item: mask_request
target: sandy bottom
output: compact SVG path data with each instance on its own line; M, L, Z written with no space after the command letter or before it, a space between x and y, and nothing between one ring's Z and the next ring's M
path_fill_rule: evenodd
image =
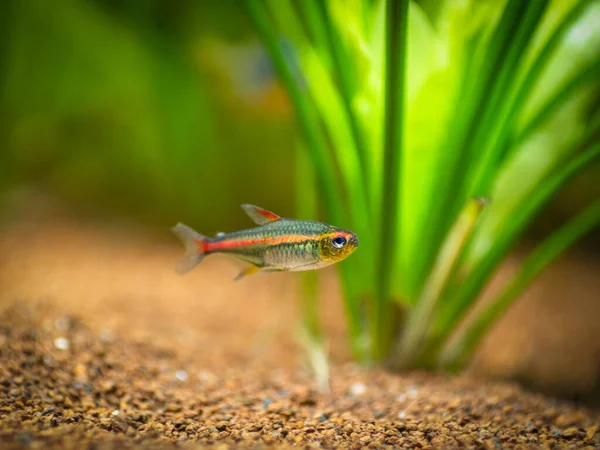
M325 271L323 309L332 361L330 394L318 393L295 339L298 317L295 274L258 275L233 283L241 265L226 259L211 257L185 278L173 274L172 268L181 251L167 234L162 238L141 236L133 229L111 228L65 223L27 224L5 229L0 239L0 448L143 448L276 446L373 448L475 448L600 447L600 413L576 404L527 391L513 383L486 381L476 374L516 377L538 387L581 397L592 394L599 378L600 332L597 266L567 261L555 268L538 283L491 334L477 356L471 373L452 378L422 373L396 375L358 369L349 359L338 289L333 271Z

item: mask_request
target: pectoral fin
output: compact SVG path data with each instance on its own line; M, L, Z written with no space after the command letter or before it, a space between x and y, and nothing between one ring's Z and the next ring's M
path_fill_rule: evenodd
M256 206L249 204L243 204L241 206L247 214L255 223L259 225L263 225L270 222L276 221L282 218L276 214L272 212Z

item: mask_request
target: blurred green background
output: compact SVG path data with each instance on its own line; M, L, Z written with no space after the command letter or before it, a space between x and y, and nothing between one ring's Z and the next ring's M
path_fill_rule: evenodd
M79 214L94 216L127 216L151 226L165 226L179 220L202 225L204 232L226 231L247 222L238 205L248 201L292 215L293 153L297 139L293 119L282 89L278 85L267 56L260 47L242 5L238 1L186 0L9 0L0 3L0 179L5 209L17 190L32 188L62 201Z
M265 52L261 48L242 4L235 0L7 0L0 3L0 210L10 217L10 206L24 188L46 193L86 217L127 217L153 227L164 227L180 220L201 228L203 232L228 231L249 224L238 205L244 202L259 204L284 215L293 215L294 157L298 137L291 109ZM535 228L544 235L590 199L600 196L599 169L588 171L562 194ZM423 1L424 8L432 15L431 2ZM34 209L40 206L34 203L25 206Z

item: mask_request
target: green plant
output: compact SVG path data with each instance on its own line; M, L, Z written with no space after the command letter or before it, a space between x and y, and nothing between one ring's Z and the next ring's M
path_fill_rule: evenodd
M398 367L461 366L485 333L539 271L569 244L600 222L600 200L537 247L499 297L478 312L457 339L450 339L496 270L543 206L572 177L586 167L600 154L600 83L600 2L580 0L499 1L311 0L245 0L246 7L291 99L318 184L321 202L328 221L358 232L361 250L339 266L352 346L357 359L366 363L389 362ZM298 175L306 177L306 167Z

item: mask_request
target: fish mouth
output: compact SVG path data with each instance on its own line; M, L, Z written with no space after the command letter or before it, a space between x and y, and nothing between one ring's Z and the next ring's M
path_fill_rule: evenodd
M349 243L353 246L356 247L360 246L359 245L358 239L356 235L354 235L349 239Z

